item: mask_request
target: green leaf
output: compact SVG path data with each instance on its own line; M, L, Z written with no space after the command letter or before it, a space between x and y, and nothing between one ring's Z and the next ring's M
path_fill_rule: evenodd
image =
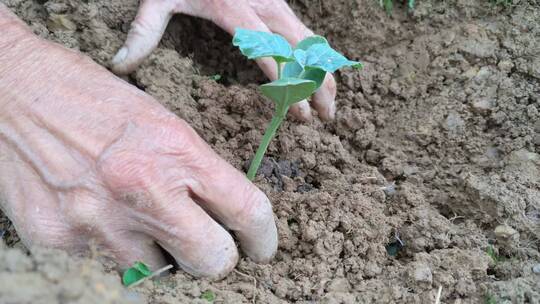
M137 270L133 268L130 268L126 270L123 275L122 280L124 286L129 286L134 283L145 277L147 277L146 276Z
M267 84L261 85L261 90L264 95L280 105L284 104L289 106L296 102L298 102L311 96L316 89L316 84L314 81L297 78L282 78Z
M301 41L296 45L295 49L299 49L306 50L311 46L315 44L328 44L328 41L323 37L318 35L314 35L306 38Z
M487 246L486 252L489 257L491 257L495 264L499 264L498 263L503 261L504 259L505 258L497 254L494 247L491 244Z
M298 76L304 71L303 67L295 61L291 62L289 62L284 65L284 67L282 71L282 77L285 78L299 78Z
M315 81L316 85L316 90L321 86L323 82L326 75L326 72L320 69L307 67L305 69L296 62L288 62L284 67L282 73L283 77L294 78L298 78Z
M216 297L214 292L210 290L206 290L201 294L200 298L212 303L215 299Z
M327 73L324 70L316 68L308 68L304 69L300 64L295 61L285 63L283 70L283 77L287 77L298 78L315 81L317 90L321 86ZM306 38L298 43L295 50L306 50L313 45L318 44L324 44L328 45L327 40L321 36L315 35Z
M358 68L364 66L359 62L349 60L326 44L319 43L311 46L306 50L296 49L294 52L294 56L296 60L301 66L321 69L327 72L333 73L338 69L347 66Z
M150 270L147 265L141 262L135 262L132 268L137 270L142 274L146 276L152 275L150 274L152 273Z
M146 264L145 264L141 262L135 262L133 266L127 269L124 273L122 279L124 286L128 286L136 282L145 277L149 277L152 273Z
M386 11L387 15L391 16L393 8L393 0L380 0L380 4Z
M273 57L278 62L286 62L294 60L292 56L292 48L285 38L279 35L266 32L255 31L239 28L237 28L233 40L233 45L239 47L243 55L247 56L250 59L254 59L264 57Z

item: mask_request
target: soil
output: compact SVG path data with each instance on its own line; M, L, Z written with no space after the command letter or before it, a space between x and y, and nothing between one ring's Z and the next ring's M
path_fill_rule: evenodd
M363 70L346 70L338 73L337 117L334 122L302 124L291 119L285 122L272 145L256 182L273 201L281 244L273 263L261 266L244 257L230 276L218 282L194 279L181 271L160 280L146 282L134 291L122 289L117 275L98 266L95 260L73 261L68 255L46 251L42 255L28 256L18 248L0 248L0 303L44 303L51 298L60 303L100 303L138 301L154 303L208 303L200 295L208 289L216 294L216 303L434 303L438 289L442 288L441 303L540 303L540 275L538 270L540 261L540 21L540 2L519 0L510 6L497 5L490 1L418 1L411 13L399 2L390 17L372 0L344 1L322 1L290 0L290 4L304 22L352 59L361 60L367 65ZM158 49L127 80L149 93L188 122L223 157L242 170L253 154L272 115L272 104L260 96L256 86L266 80L254 64L246 61L230 44L231 37L211 23L186 16L174 16ZM33 28L38 35L84 53L105 66L123 42L139 1L2 0ZM7 219L0 219L9 247L21 247ZM217 74L223 76L216 82L211 76ZM99 292L104 284L110 292Z

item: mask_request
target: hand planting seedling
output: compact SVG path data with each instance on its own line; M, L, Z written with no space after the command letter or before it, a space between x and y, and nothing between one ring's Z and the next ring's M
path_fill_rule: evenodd
M348 66L358 68L362 67L362 63L349 60L330 47L326 39L321 36L312 36L300 41L294 49L281 35L237 28L233 40L233 44L238 47L244 55L251 59L266 57L272 57L276 62L278 79L270 83L264 84L260 87L263 94L275 103L275 114L263 137L262 141L252 161L247 174L248 179L253 180L269 144L286 115L290 106L309 97L322 85L327 72L332 73L341 68Z

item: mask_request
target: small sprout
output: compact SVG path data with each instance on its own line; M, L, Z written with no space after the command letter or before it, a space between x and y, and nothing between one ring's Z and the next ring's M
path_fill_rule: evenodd
M379 5L385 9L385 10L388 15L391 15L393 10L393 6L394 0L379 0ZM415 4L415 0L406 0L409 11L412 11L414 8ZM497 1L502 1L500 0L494 0ZM507 0L501 0L504 1L509 1Z
M214 292L210 290L206 290L201 294L200 298L205 300L211 303L213 303L215 300L216 296Z
M380 0L380 6L383 7L388 15L391 15L393 8L393 0Z
M495 264L497 264L501 262L503 262L507 259L505 257L500 255L496 252L494 247L490 244L489 244L486 250L487 255L490 257L491 257Z
M138 281L151 275L152 273L148 267L147 265L142 262L135 262L133 266L127 269L124 273L122 279L124 286L129 286Z
M247 174L248 179L253 180L269 144L286 115L290 106L302 100L309 98L322 84L327 73L332 73L343 67L362 68L362 63L350 60L331 48L326 39L320 36L312 36L303 40L293 49L286 39L279 35L265 32L254 31L237 28L233 40L233 44L239 47L241 52L250 59L254 59L266 57L271 57L276 61L278 79L270 83L261 85L262 94L271 99L276 105L276 113L273 118L252 161Z
M210 76L210 78L217 82L218 81L222 79L222 76L220 74L217 74Z
M144 281L151 278L158 276L163 273L174 267L170 264L157 270L152 272L147 265L142 262L135 262L133 266L127 269L124 273L122 277L122 282L124 286L128 287L132 287L136 286L140 284Z
M484 302L486 304L497 304L498 302L495 296L492 295L488 293L488 294L485 295Z

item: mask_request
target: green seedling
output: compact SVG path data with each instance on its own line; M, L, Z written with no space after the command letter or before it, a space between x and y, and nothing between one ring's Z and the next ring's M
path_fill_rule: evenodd
M136 286L140 284L144 281L160 275L165 272L174 267L170 264L159 269L153 272L149 268L147 265L142 262L135 262L133 266L127 269L124 273L122 277L122 281L125 287L132 287Z
M392 14L394 0L379 0L379 5L384 8L387 14L390 15ZM413 10L415 5L415 0L406 0L408 9L411 10Z
M484 299L484 303L487 304L497 304L498 302L495 296L492 295L488 293L488 294L485 295Z
M222 76L220 74L217 74L210 76L210 78L217 82L218 81L222 79Z
M359 62L349 60L332 48L323 36L312 36L302 40L294 49L281 35L237 28L232 43L239 48L243 55L251 59L256 59L266 57L272 57L276 63L278 79L272 82L264 84L260 87L262 94L272 100L275 104L275 114L266 130L261 143L251 164L246 177L253 180L259 167L270 142L274 137L278 128L284 119L291 105L308 98L321 86L327 73L332 73L343 67L351 67L360 68L364 65Z
M127 269L124 273L122 279L124 286L129 286L138 281L151 275L152 273L148 267L147 265L142 262L135 262L133 266Z
M216 296L214 292L210 290L206 290L201 294L200 298L205 300L211 303L215 302Z
M490 257L491 257L495 264L497 264L501 262L503 262L507 259L505 257L500 255L496 252L494 247L490 244L489 244L486 250L487 255Z

